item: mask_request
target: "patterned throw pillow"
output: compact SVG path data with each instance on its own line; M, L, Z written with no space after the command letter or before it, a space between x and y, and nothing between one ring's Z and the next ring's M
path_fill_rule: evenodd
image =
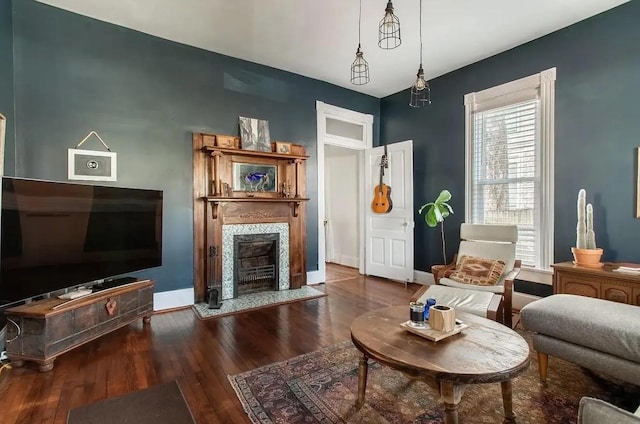
M471 256L463 255L457 266L449 273L448 278L461 283L484 286L496 285L500 279L505 267L505 262L500 260L494 260Z

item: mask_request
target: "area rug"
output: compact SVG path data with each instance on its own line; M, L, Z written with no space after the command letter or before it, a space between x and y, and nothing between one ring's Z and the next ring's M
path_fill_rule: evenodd
M175 381L146 389L107 399L73 409L68 412L67 424L128 424L195 424L194 420L180 388L176 381Z
M298 289L260 292L244 295L234 299L223 300L221 309L209 309L207 303L197 303L192 307L200 319L220 317L247 311L259 309L264 307L277 305L326 296L325 293L306 285Z
M252 423L258 424L323 423L411 424L444 423L444 410L437 393L423 382L408 379L401 373L375 363L370 364L369 369L365 405L357 412L353 406L357 397L357 366L360 353L349 340L311 353L228 377ZM579 399L583 396L597 397L629 410L637 407L640 396L640 387L604 379L570 363L554 358L549 358L548 386L539 384L535 355L533 354L529 370L513 380L513 407L519 424L561 424L576 423ZM459 422L464 423L494 424L503 422L503 409L500 384L468 385L459 405ZM529 342L531 337L521 332Z

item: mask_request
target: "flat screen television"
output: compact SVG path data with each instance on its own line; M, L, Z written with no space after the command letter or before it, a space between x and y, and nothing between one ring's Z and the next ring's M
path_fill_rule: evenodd
M139 270L160 266L162 262L162 219L163 191L55 182L27 179L2 177L2 190L0 282L0 307L59 290L80 285L90 285L100 280Z

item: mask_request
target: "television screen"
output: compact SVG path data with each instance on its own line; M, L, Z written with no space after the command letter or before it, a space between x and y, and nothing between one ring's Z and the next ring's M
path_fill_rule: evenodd
M0 305L5 305L61 289L84 284L138 270L159 266L162 262L162 191L65 183L4 177L2 183Z

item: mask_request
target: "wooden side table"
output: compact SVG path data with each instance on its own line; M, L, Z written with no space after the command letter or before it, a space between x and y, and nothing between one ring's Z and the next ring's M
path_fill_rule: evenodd
M629 264L605 263L602 268L589 268L575 265L571 262L552 264L554 270L553 283L553 293L574 294L640 306L640 275L617 272L613 270L621 265L629 266Z

